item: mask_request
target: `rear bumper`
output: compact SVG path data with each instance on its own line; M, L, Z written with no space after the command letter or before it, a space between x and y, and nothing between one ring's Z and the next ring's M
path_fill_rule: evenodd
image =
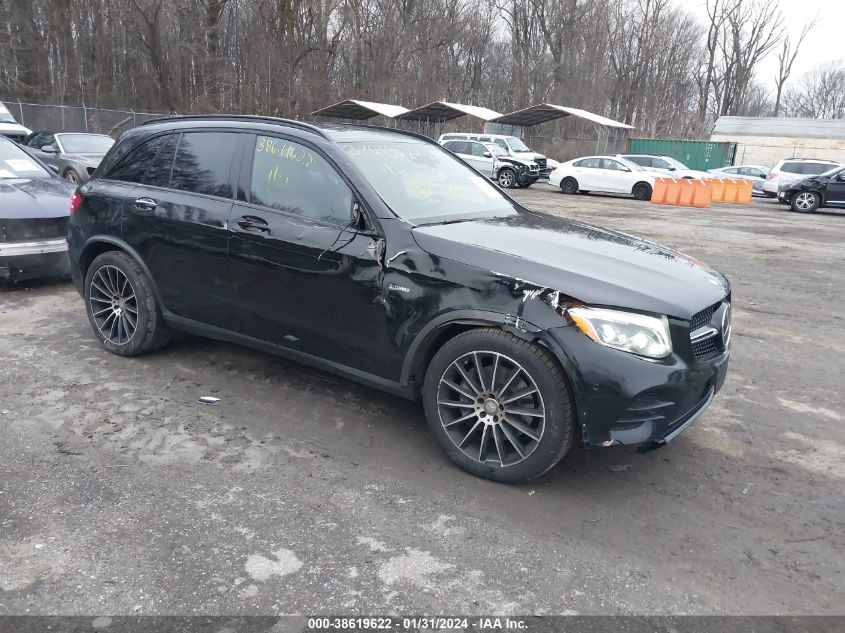
M11 282L40 278L55 277L67 277L70 272L70 265L67 241L63 238L25 242L0 243L0 280Z

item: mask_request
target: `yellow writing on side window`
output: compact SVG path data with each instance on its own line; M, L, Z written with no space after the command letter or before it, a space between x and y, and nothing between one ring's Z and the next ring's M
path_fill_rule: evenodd
M315 161L315 156L304 148L295 146L291 144L275 138L259 136L257 140L256 149L256 154L266 153L282 159L301 163L306 167L310 167Z
M289 180L289 176L283 174L277 165L273 167L269 170L267 179L269 184L281 188L287 187Z

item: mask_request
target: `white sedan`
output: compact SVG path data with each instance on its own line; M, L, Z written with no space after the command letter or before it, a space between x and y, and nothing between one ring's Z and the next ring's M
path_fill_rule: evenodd
M575 159L562 163L549 175L550 184L560 187L564 194L574 194L578 192L587 193L591 191L628 194L639 200L650 200L655 178L662 175L645 170L638 165L624 159L611 156L589 156Z

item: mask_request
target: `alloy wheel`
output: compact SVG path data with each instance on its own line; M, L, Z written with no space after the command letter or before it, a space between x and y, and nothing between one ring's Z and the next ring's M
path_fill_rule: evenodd
M505 467L519 464L529 457L543 439L546 411L537 383L525 369L510 357L493 351L476 351L462 355L447 367L440 379L437 391L437 404L441 424L448 437L463 454L479 463Z
M89 304L93 318L98 329L106 340L116 345L125 345L133 338L137 330L138 314L137 298L131 283L125 273L115 266L107 265L98 269L92 277L89 292Z
M806 211L810 209L814 206L815 202L815 196L813 193L805 192L797 195L795 199L795 204L798 209Z
M65 177L67 181L72 183L75 184L79 184L79 179L77 175L74 171L73 172L72 170L67 173Z
M514 184L514 177L513 173L509 170L505 170L499 174L498 180L500 185L504 188L511 188Z

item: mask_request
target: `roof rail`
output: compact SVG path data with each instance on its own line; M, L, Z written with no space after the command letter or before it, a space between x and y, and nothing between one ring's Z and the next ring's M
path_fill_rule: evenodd
M159 117L145 121L141 125L145 125L172 121L195 120L216 120L251 121L262 122L285 125L314 133L324 138L329 137L318 127L308 123L276 117L253 115L221 114L211 114L209 115L175 115Z

